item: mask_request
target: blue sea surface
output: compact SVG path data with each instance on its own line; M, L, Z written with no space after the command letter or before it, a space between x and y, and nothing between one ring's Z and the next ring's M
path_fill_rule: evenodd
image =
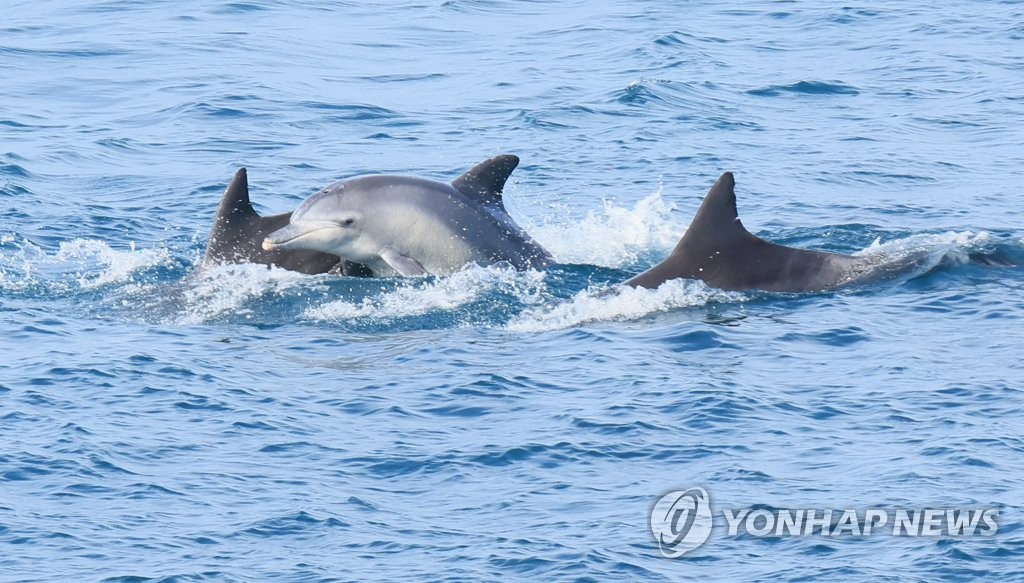
M6 2L0 22L0 581L818 581L1024 581L1024 102L1024 3L895 2L873 7L822 2L436 0L429 2L136 1ZM522 158L504 195L511 214L558 259L549 270L524 272L472 266L447 277L375 280L304 275L247 264L199 269L218 201L236 168L247 166L253 199L261 213L285 212L332 181L364 173L401 173L450 181L483 159L503 152ZM726 292L681 279L647 291L617 285L661 260L682 234L708 188L723 170L736 172L739 212L749 230L780 244L889 258L925 251L931 261L899 279L825 294ZM998 509L998 531L992 536L734 536L718 521L706 545L679 559L664 558L648 524L651 509L664 493L705 487L715 509Z

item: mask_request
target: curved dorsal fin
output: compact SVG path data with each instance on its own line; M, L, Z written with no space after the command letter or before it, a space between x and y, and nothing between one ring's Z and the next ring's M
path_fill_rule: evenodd
M250 202L246 168L243 167L238 170L227 188L219 206L215 223L230 216L245 215L257 215Z
M487 205L503 207L502 198L502 193L504 186L512 172L519 165L519 157L507 154L494 157L480 163L453 181L452 186L470 199Z
M732 172L725 172L710 189L705 199L680 242L680 245L698 243L698 248L709 245L719 245L740 238L753 236L744 227L738 217L735 190L735 180Z
M738 289L719 282L723 268L727 270L738 260L742 262L748 259L756 262L756 258L743 258L747 250L759 247L762 242L747 231L738 218L735 190L735 180L732 172L724 172L712 186L684 234L668 257L659 264L627 281L626 285L637 287L656 288L666 281L678 278L700 279L713 286L728 289ZM743 245L756 241L754 245Z
M211 229L210 237L205 255L204 264L225 260L239 254L238 247L246 235L246 226L253 219L259 218L250 201L247 180L247 173L244 167L238 170L223 195ZM243 256L248 257L244 251Z

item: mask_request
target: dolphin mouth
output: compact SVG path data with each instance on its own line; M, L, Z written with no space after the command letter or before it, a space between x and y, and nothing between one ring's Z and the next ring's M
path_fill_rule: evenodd
M265 237L262 243L263 250L270 251L281 249L285 249L304 248L304 245L299 244L300 240L321 231L332 229L332 226L327 225L319 226L297 225L289 224L271 233Z

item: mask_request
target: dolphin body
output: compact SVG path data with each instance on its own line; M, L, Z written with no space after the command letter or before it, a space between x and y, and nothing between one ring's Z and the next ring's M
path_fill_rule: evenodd
M289 220L268 234L261 245L267 253L309 252L333 255L366 266L377 277L439 275L455 272L470 263L485 265L505 262L519 270L544 267L553 261L551 255L513 221L503 205L502 192L508 178L520 161L515 155L501 155L482 162L449 184L413 177L385 175L362 176L337 182L306 199L291 215Z
M747 231L738 217L733 173L725 172L713 185L686 232L669 256L659 264L625 282L628 287L656 288L666 281L679 278L702 280L710 286L726 290L758 290L774 292L813 292L827 290L850 284L897 275L919 267L930 258L925 254L915 254L881 265L867 258L793 248L771 243L755 236Z
M286 269L308 274L318 274L332 272L355 275L364 275L365 269L355 264L347 263L337 256L310 250L286 250L264 251L261 246L263 239L270 233L288 224L291 213L262 217L256 212L250 201L246 169L242 168L237 171L222 198L211 232L202 267L219 264L251 263L276 266Z

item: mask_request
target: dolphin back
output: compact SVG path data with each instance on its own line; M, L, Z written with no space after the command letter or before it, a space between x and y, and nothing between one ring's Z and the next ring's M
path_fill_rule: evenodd
M506 154L490 158L476 165L452 182L452 187L481 208L497 225L509 245L505 245L503 252L496 253L494 261L508 261L517 269L543 268L553 262L553 257L522 228L512 219L504 205L503 192L506 183L520 161L516 155Z
M656 288L666 281L677 278L698 279L714 287L727 290L756 290L785 292L819 291L835 287L847 281L857 266L857 260L850 256L786 247L760 239L746 230L738 216L733 173L725 172L713 185L686 232L668 258L649 270L629 280L624 284L635 287Z

